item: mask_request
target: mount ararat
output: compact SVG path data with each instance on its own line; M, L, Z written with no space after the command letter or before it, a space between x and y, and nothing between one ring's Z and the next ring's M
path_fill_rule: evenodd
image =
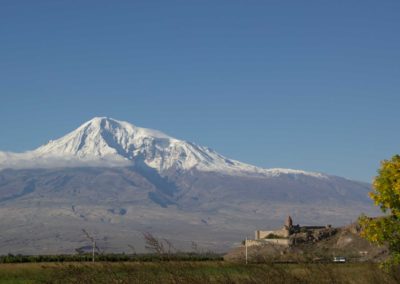
M326 224L341 225L353 221L361 212L373 215L378 212L368 197L371 185L331 175L286 169L264 169L226 158L209 148L173 138L161 132L135 126L129 123L99 116L85 123L75 130L61 138L50 142L34 150L22 153L0 152L0 231L0 253L69 253L87 244L82 229L89 231L97 238L100 246L107 251L129 251L129 245L134 245L139 252L143 249L142 232L149 232L168 239L179 248L188 249L192 241L207 249L224 250L248 236L256 229L279 226L287 215L291 214L297 222L304 224Z

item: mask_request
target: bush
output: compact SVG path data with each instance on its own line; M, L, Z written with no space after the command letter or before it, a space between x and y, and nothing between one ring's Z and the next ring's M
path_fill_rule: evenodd
M288 238L284 237L271 233L269 234L264 238L267 239L286 239Z

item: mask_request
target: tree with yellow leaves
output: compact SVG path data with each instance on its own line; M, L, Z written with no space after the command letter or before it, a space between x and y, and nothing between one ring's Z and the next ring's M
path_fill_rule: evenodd
M391 265L400 264L400 155L394 155L391 160L385 160L381 162L381 166L373 183L373 190L370 194L370 196L376 205L380 207L383 212L386 213L385 216L374 218L369 218L365 216L361 216L359 220L360 224L363 228L361 235L371 242L380 245L386 244L389 248L391 257L387 263Z

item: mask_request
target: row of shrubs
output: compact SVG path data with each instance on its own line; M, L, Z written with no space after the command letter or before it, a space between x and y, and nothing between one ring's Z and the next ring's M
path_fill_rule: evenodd
M110 262L119 262L140 261L145 262L168 261L220 261L224 259L221 255L213 253L185 253L163 254L126 254L123 253L119 254L95 254L95 261ZM17 255L9 254L4 256L0 256L0 263L29 263L52 262L88 262L92 261L92 255L88 253L84 254L80 254L70 255L66 254L60 255Z

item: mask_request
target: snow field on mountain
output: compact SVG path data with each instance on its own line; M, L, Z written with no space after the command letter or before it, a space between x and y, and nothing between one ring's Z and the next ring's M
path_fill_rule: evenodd
M172 169L187 171L194 169L202 171L212 171L235 175L252 175L277 176L281 174L306 175L322 178L329 178L324 174L287 169L264 169L227 158L209 148L173 138L159 131L135 126L127 122L104 117L96 117L83 124L75 130L56 140L51 141L35 150L21 153L0 152L0 168L37 168L60 167L93 166L113 167L118 166L128 166L138 162L142 162L155 169L160 173Z

